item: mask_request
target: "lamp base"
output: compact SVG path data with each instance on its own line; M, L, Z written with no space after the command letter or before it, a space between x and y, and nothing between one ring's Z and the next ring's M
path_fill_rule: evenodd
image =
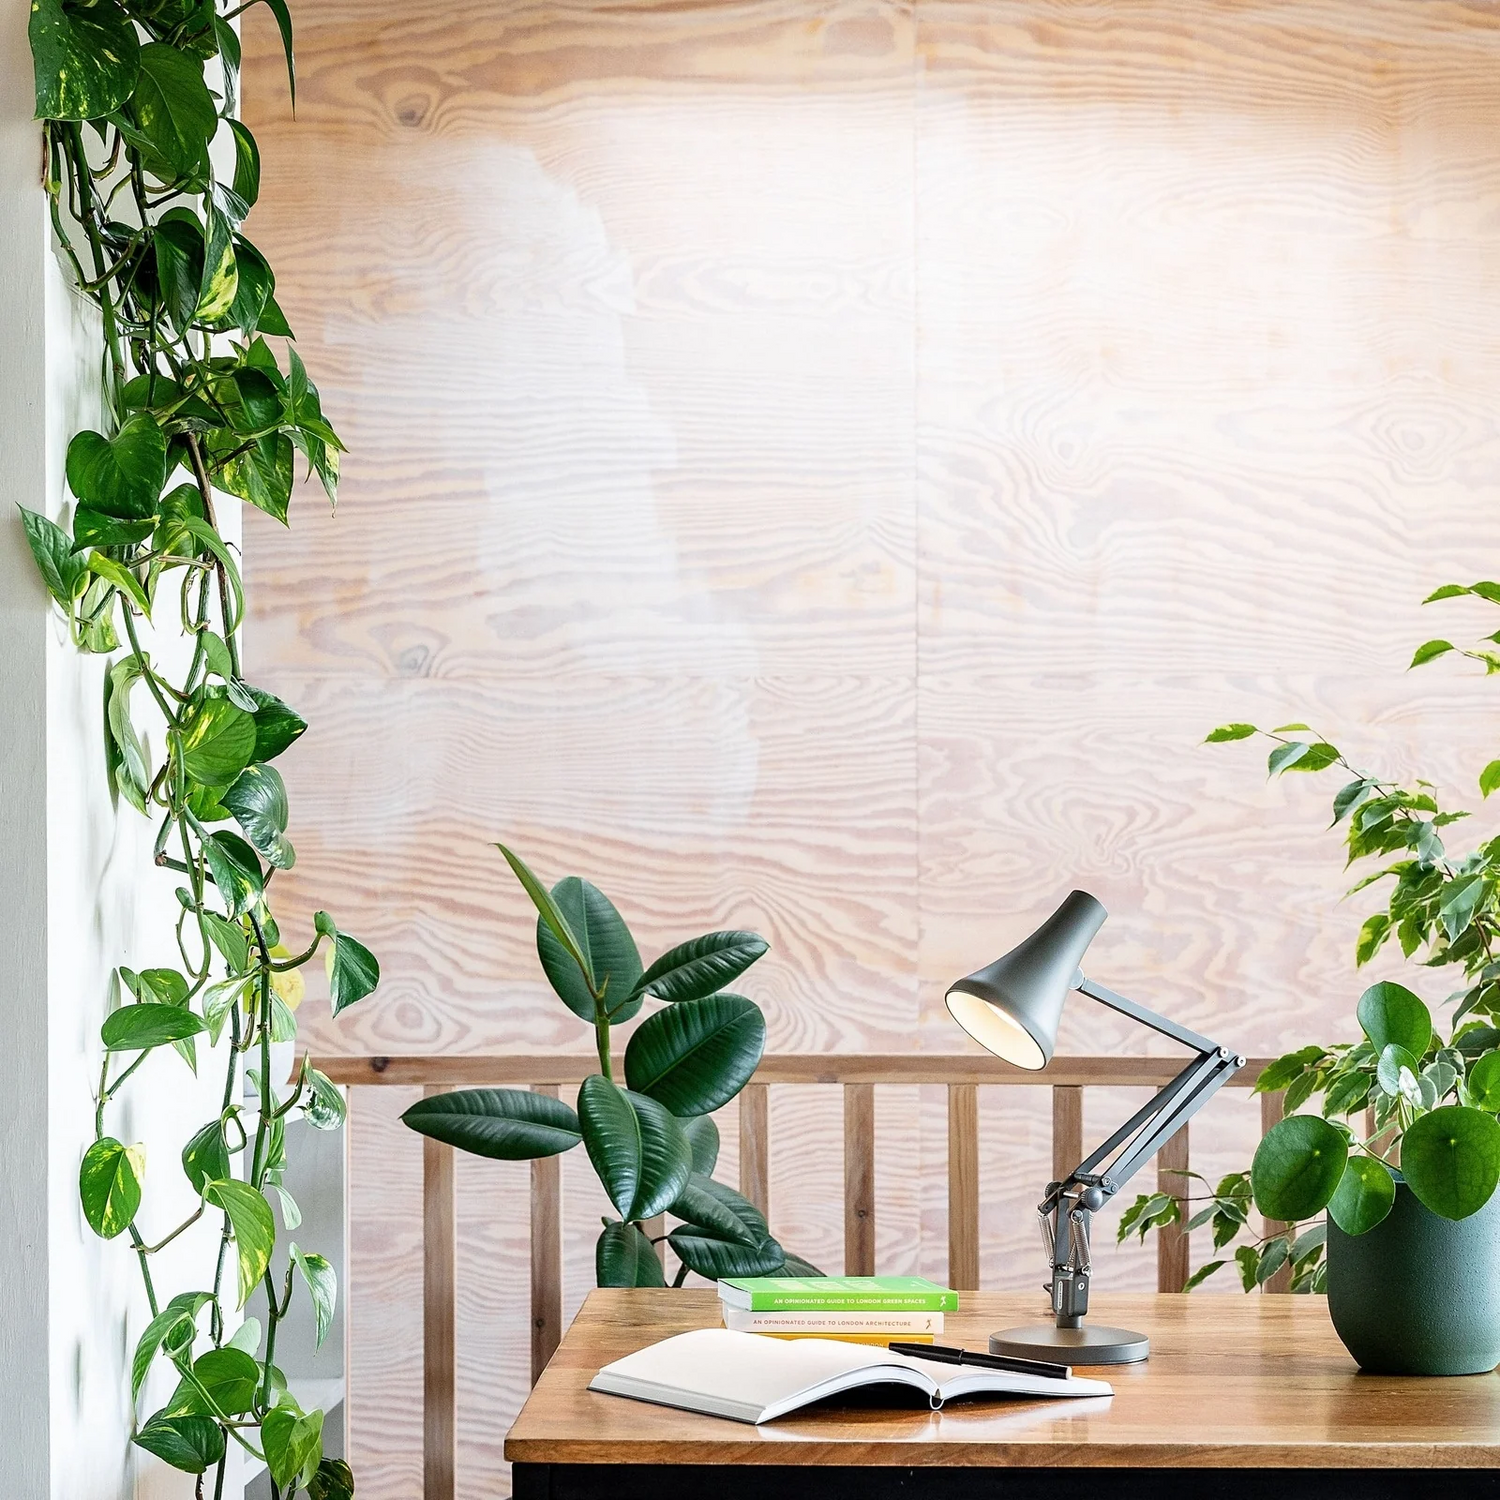
M991 1354L1077 1365L1117 1365L1146 1360L1149 1354L1149 1340L1146 1335L1115 1327L1086 1323L1074 1328L1059 1328L1052 1322L1003 1330L989 1336L989 1350Z

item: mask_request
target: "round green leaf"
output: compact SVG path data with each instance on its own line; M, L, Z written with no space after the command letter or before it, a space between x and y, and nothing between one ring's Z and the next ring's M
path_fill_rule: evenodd
M1420 1202L1433 1212L1452 1221L1466 1218L1481 1209L1492 1195L1500 1178L1500 1122L1479 1110L1461 1106L1445 1106L1418 1118L1404 1133L1401 1143L1401 1168L1404 1179Z
M623 1219L630 1221L648 1218L665 1210L684 1188L692 1170L691 1149L679 1123L659 1102L643 1095L620 1089L600 1074L588 1076L579 1090L578 1112L584 1143L596 1172Z
M250 1354L236 1347L225 1346L209 1350L192 1363L197 1384L183 1378L163 1412L166 1416L203 1415L236 1415L250 1410L254 1402L261 1375L260 1367ZM197 1388L200 1384L207 1393L207 1397Z
M350 936L339 931L327 913L321 911L314 914L314 930L334 940L328 964L331 1009L334 1016L371 993L378 986L380 974L379 963L366 947Z
M101 0L89 5L65 3L61 0L32 0L28 31L34 66L35 119L92 120L112 113L128 100L138 76L140 48L137 33L126 13L110 0Z
M107 1017L101 1028L101 1036L108 1052L142 1050L194 1036L207 1028L201 1017L177 1005L150 1002L122 1006Z
M111 440L87 429L76 434L68 445L65 468L69 487L78 501L103 514L125 520L143 520L152 516L166 478L166 438L153 416L147 412L137 412L128 417Z
M527 1160L556 1155L575 1147L582 1137L578 1115L563 1102L543 1094L513 1089L475 1089L450 1092L419 1100L402 1115L403 1123L417 1132L476 1155L505 1160Z
M90 1146L82 1160L79 1185L81 1203L88 1223L97 1235L106 1239L114 1238L129 1226L140 1206L145 1165L144 1146L127 1146L108 1136Z
M764 1050L766 1032L763 1014L753 1002L732 994L722 993L669 1006L645 1020L630 1038L624 1058L628 1086L661 1102L678 1118L710 1113L734 1097L754 1073Z
M182 735L181 750L184 769L192 780L211 786L228 786L234 782L251 758L256 746L256 723L254 718L225 698L214 697L206 700L190 719Z
M1377 1067L1377 1079L1383 1091L1393 1097L1400 1096L1403 1092L1401 1075L1404 1070L1408 1078L1408 1090L1415 1088L1419 1065L1415 1057L1405 1048L1392 1042L1381 1051Z
M1348 1158L1348 1146L1344 1135L1325 1120L1313 1115L1294 1115L1279 1122L1263 1137L1253 1159L1251 1173L1252 1192L1258 1209L1269 1218L1293 1222L1314 1216L1326 1208L1342 1178Z
M138 129L158 160L147 159L148 168L165 180L196 178L207 165L207 145L218 127L217 109L205 83L202 60L166 43L150 42L139 50L139 73L130 105Z
M1371 985L1360 998L1357 1008L1357 1020L1378 1054L1391 1045L1402 1047L1418 1060L1426 1052L1432 1037L1432 1023L1429 1010L1422 1000L1403 986L1389 981Z
M605 1226L596 1244L596 1283L601 1287L665 1286L661 1264L650 1241L635 1224L614 1222Z
M671 1002L700 998L720 991L768 951L768 943L757 934L747 931L722 931L707 934L675 947L655 961L636 983L635 990Z
M1351 1155L1328 1207L1329 1214L1342 1230L1351 1235L1361 1235L1373 1228L1389 1214L1395 1202L1395 1183L1390 1170L1380 1161L1366 1155Z
M604 1003L616 1025L631 1018L640 1010L641 998L629 1000L643 969L635 941L617 909L601 891L589 882L569 876L552 887L551 895L592 969L596 985L604 987ZM551 986L570 1010L591 1025L595 1019L594 1002L578 966L547 922L540 916L537 923L537 953Z
M1475 1107L1493 1114L1500 1113L1500 1051L1492 1051L1481 1056L1470 1068L1467 1081L1469 1102Z

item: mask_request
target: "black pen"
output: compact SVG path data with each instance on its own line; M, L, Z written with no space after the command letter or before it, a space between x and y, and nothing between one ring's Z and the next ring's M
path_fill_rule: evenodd
M1063 1364L973 1352L960 1348L894 1341L888 1347L894 1352L914 1357L934 1360L939 1362L1000 1370L1063 1379L1071 1378L1071 1367Z

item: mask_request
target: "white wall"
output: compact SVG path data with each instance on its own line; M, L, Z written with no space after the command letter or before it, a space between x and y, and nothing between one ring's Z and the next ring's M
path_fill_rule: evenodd
M0 326L6 334L0 393L0 843L0 1019L0 1272L7 1292L0 1309L0 1445L7 1456L6 1500L151 1500L192 1494L193 1482L130 1446L129 1356L150 1312L126 1241L100 1242L83 1222L76 1191L79 1160L90 1139L100 1059L98 1027L111 1004L112 968L175 964L173 877L150 864L151 825L126 805L111 807L104 777L101 718L103 659L78 655L33 570L15 505L67 520L63 459L71 434L98 421L98 323L66 286L51 249L37 126L29 118L28 0L0 0ZM197 1082L174 1052L152 1056L107 1116L106 1130L148 1148L142 1231L149 1242L186 1217L195 1201L176 1161L186 1137L217 1113L221 1066L205 1056ZM217 1227L206 1221L152 1260L160 1297L212 1284ZM171 1388L171 1371L159 1368L144 1396L143 1413ZM148 723L142 690L138 717L159 754L161 729ZM237 530L235 507L225 505L231 539ZM170 660L171 640L155 649Z

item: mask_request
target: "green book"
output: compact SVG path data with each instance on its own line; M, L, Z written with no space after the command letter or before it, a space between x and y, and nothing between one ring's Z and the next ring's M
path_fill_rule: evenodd
M959 1305L957 1292L920 1277L784 1277L780 1278L723 1278L718 1282L720 1299L726 1306L751 1311L802 1310L908 1312L955 1312Z

